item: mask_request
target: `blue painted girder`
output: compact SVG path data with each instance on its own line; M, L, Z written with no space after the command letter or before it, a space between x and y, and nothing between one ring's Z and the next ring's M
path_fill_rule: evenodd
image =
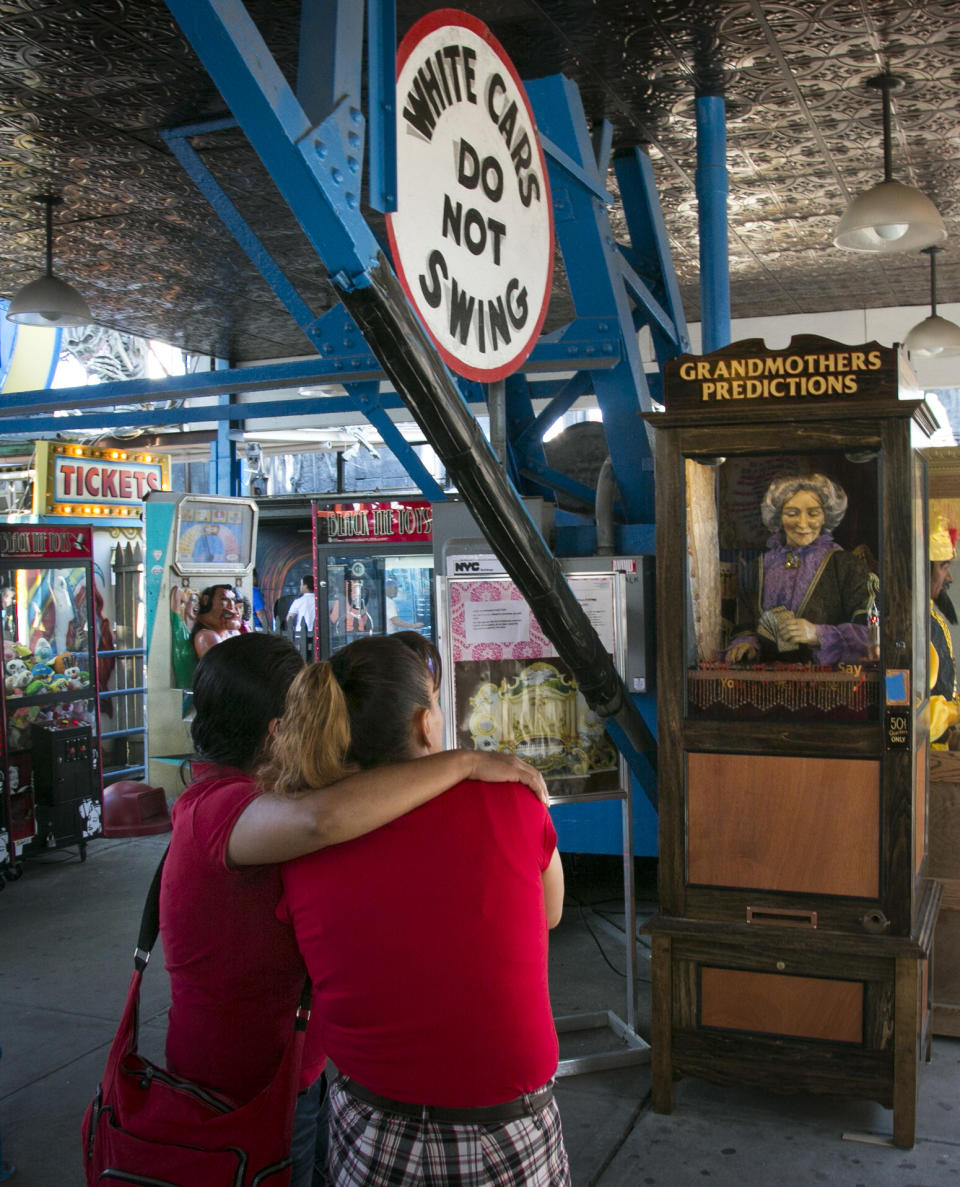
M643 464L652 458L646 427L638 413L653 410L633 323L633 315L621 270L620 256L609 221L605 196L606 158L597 161L579 94L574 84L558 75L525 83L539 129L549 141L547 160L554 205L557 242L562 252L575 309L580 316L606 319L618 336L620 360L616 366L594 376L594 391L602 412L607 443L628 519L632 522L654 522L653 466ZM604 138L601 149L610 142Z

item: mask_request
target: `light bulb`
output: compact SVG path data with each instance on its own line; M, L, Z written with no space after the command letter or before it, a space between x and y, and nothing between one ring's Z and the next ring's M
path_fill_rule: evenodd
M877 235L881 238L887 241L893 241L901 238L905 235L909 228L909 224L905 223L896 223L892 224L878 225L873 228Z

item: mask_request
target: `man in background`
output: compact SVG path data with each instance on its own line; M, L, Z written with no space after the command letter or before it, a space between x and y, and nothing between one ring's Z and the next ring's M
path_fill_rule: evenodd
M313 632L316 614L316 603L314 589L314 579L312 575L306 575L301 578L300 587L300 594L292 603L286 617L287 624L292 626L295 632L300 632L301 626L305 625L308 631Z
M385 625L387 634L391 634L401 630L417 630L423 627L424 622L408 622L399 615L396 599L398 591L396 580L389 578L385 582L384 590L385 596Z

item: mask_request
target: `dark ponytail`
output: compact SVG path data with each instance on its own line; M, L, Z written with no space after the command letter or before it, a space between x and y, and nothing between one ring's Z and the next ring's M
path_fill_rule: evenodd
M288 689L303 665L300 655L290 643L281 637L259 632L250 632L231 637L211 647L197 663L193 683L193 698L196 715L190 730L198 759L251 771L265 747L270 721L282 716Z

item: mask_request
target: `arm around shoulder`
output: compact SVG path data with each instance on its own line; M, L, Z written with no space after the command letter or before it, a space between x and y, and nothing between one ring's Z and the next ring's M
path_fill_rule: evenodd
M252 801L239 817L227 842L227 861L232 866L271 864L286 861L362 836L415 809L463 780L473 777L474 764L473 751L448 751L401 763L360 771L325 787L293 797L266 792Z

